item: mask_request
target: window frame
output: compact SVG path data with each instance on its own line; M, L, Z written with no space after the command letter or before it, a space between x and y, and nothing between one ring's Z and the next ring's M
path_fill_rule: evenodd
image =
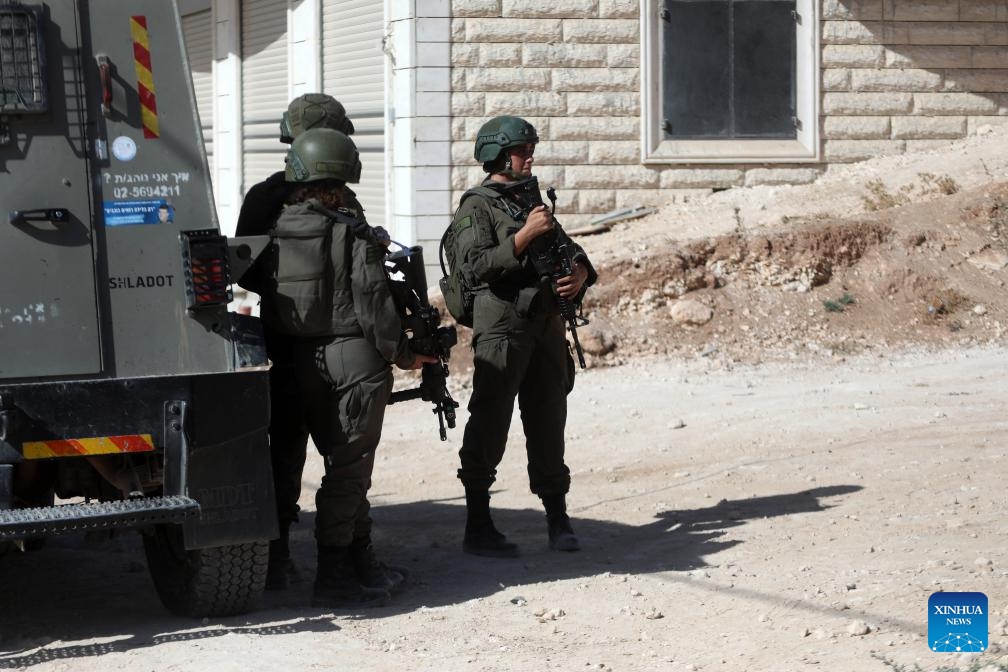
M795 0L800 21L796 24L795 74L795 95L796 115L800 122L795 139L771 139L737 138L676 140L663 138L662 117L663 86L662 70L661 11L665 0L643 0L641 19L642 71L641 80L641 161L645 164L714 163L779 163L818 162L821 158L819 124L820 110L820 32L817 0Z

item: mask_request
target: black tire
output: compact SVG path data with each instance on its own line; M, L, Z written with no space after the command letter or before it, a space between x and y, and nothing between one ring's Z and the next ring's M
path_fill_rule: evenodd
M268 541L189 550L184 549L181 526L176 525L159 525L152 531L143 535L145 551L150 572L157 592L164 606L175 615L195 618L244 614L257 608L264 589L268 560Z

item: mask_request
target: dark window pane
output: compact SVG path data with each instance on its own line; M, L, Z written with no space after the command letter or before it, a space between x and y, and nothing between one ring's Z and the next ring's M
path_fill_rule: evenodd
M796 0L665 0L662 24L663 126L667 137L686 139L743 137L794 138L796 33L793 12Z
M734 1L734 87L735 137L796 137L793 122L794 108L795 23L792 14L794 3L790 1Z
M664 33L663 65L664 75L664 119L671 123L666 127L666 133L677 138L700 137L728 137L730 132L729 17L729 4L727 0L701 2L668 2L669 21L663 21Z

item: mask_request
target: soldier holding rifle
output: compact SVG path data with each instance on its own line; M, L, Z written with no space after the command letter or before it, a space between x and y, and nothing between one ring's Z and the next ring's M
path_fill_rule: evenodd
M566 495L570 486L570 471L564 460L567 396L573 387L575 366L567 344L561 306L579 305L586 289L598 276L583 249L569 239L537 194L532 203L517 197L513 187L531 177L538 136L533 125L518 117L502 116L487 121L478 131L474 155L489 175L480 186L466 192L452 222L457 254L476 287L473 308L474 377L458 472L465 489L467 513L463 550L472 554L495 557L516 557L519 548L496 529L490 514L490 490L505 449L514 403L517 396L526 440L530 490L542 500L546 514L550 549L573 552L580 548L566 511ZM548 273L532 262L538 246L548 239L554 248L567 250L566 274Z

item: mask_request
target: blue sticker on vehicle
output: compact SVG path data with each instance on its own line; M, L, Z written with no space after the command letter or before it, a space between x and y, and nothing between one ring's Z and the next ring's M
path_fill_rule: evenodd
M174 221L174 208L167 200L155 200L103 201L104 218L106 226L117 226L166 223Z

